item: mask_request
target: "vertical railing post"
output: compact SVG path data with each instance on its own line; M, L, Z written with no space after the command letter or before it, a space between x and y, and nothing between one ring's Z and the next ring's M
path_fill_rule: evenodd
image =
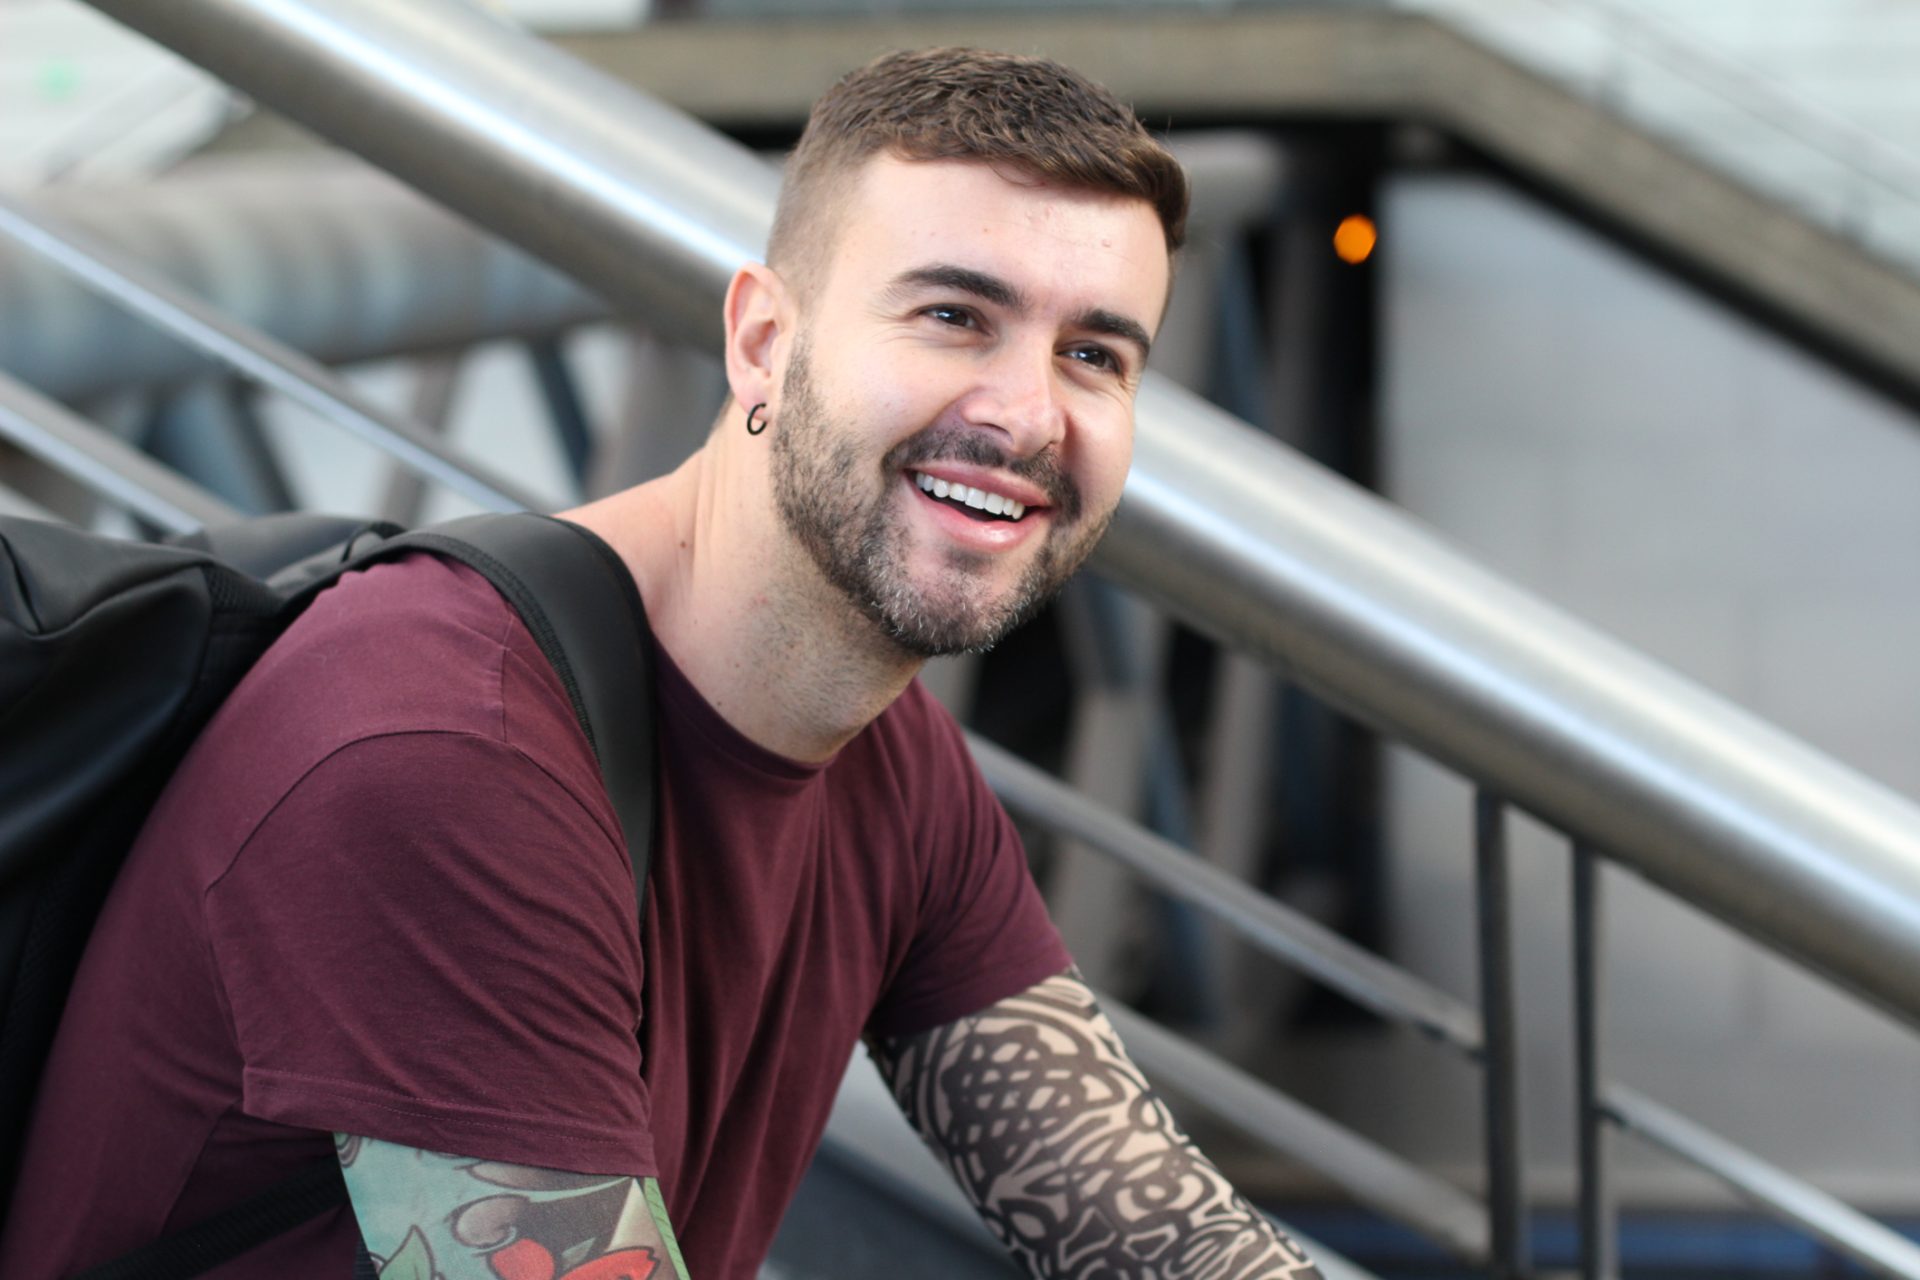
M1527 1274L1529 1267L1521 1157L1519 1048L1512 957L1511 893L1503 801L1484 789L1475 793L1475 831L1480 985L1484 1051L1487 1186L1491 1255L1490 1275L1496 1280L1517 1280Z
M1579 1181L1579 1230L1582 1280L1613 1280L1617 1273L1615 1222L1606 1161L1609 1123L1602 1100L1601 1009L1603 996L1601 935L1602 909L1599 857L1590 846L1576 838L1572 846L1572 917Z
M584 493L594 448L593 432L579 387L559 336L548 334L528 340L525 345L550 422L561 445L571 476Z

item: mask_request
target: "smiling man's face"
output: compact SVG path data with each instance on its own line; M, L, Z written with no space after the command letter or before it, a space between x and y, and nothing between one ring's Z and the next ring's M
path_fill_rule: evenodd
M1060 190L965 161L905 161L882 155L864 166L784 367L771 461L773 488L782 521L824 576L906 652L922 657L987 647L1038 609L1091 552L1117 504L1131 456L1134 398L1168 289L1170 266L1162 224L1146 201Z

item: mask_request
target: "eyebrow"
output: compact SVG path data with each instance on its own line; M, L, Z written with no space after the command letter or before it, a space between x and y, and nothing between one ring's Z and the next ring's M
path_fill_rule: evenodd
M903 271L893 279L893 292L904 292L918 288L936 288L957 290L1016 313L1028 311L1030 303L1024 292L1009 282L985 272L954 264L932 264ZM1129 317L1104 308L1094 308L1075 315L1070 322L1073 327L1121 339L1137 345L1144 358L1151 350L1151 339L1144 326Z
M1077 327L1129 341L1138 346L1143 357L1150 353L1151 339L1143 326L1129 317L1104 309L1096 308L1074 317L1073 324Z
M975 269L949 264L932 264L903 271L893 280L893 292L907 292L922 288L949 289L967 293L989 303L1017 312L1025 312L1029 307L1029 300L1016 286L995 276Z

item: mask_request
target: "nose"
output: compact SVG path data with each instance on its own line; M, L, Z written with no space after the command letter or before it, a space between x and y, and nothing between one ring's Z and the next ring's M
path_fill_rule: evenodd
M1061 440L1065 434L1066 410L1052 349L1038 350L1025 344L1006 343L982 367L980 384L969 399L967 417L978 426L998 429L1008 437L1008 446L1017 458L1033 457Z

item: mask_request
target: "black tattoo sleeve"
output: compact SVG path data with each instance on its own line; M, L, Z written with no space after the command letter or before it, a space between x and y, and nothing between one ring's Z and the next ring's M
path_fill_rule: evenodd
M1151 1277L1202 1280L1318 1280L1319 1272L1298 1245L1247 1203L1184 1134L1126 1052L1084 983L1070 971L969 1018L910 1037L881 1039L870 1046L898 1104L959 1182L987 1225L1033 1276L1054 1279L1147 1280Z

